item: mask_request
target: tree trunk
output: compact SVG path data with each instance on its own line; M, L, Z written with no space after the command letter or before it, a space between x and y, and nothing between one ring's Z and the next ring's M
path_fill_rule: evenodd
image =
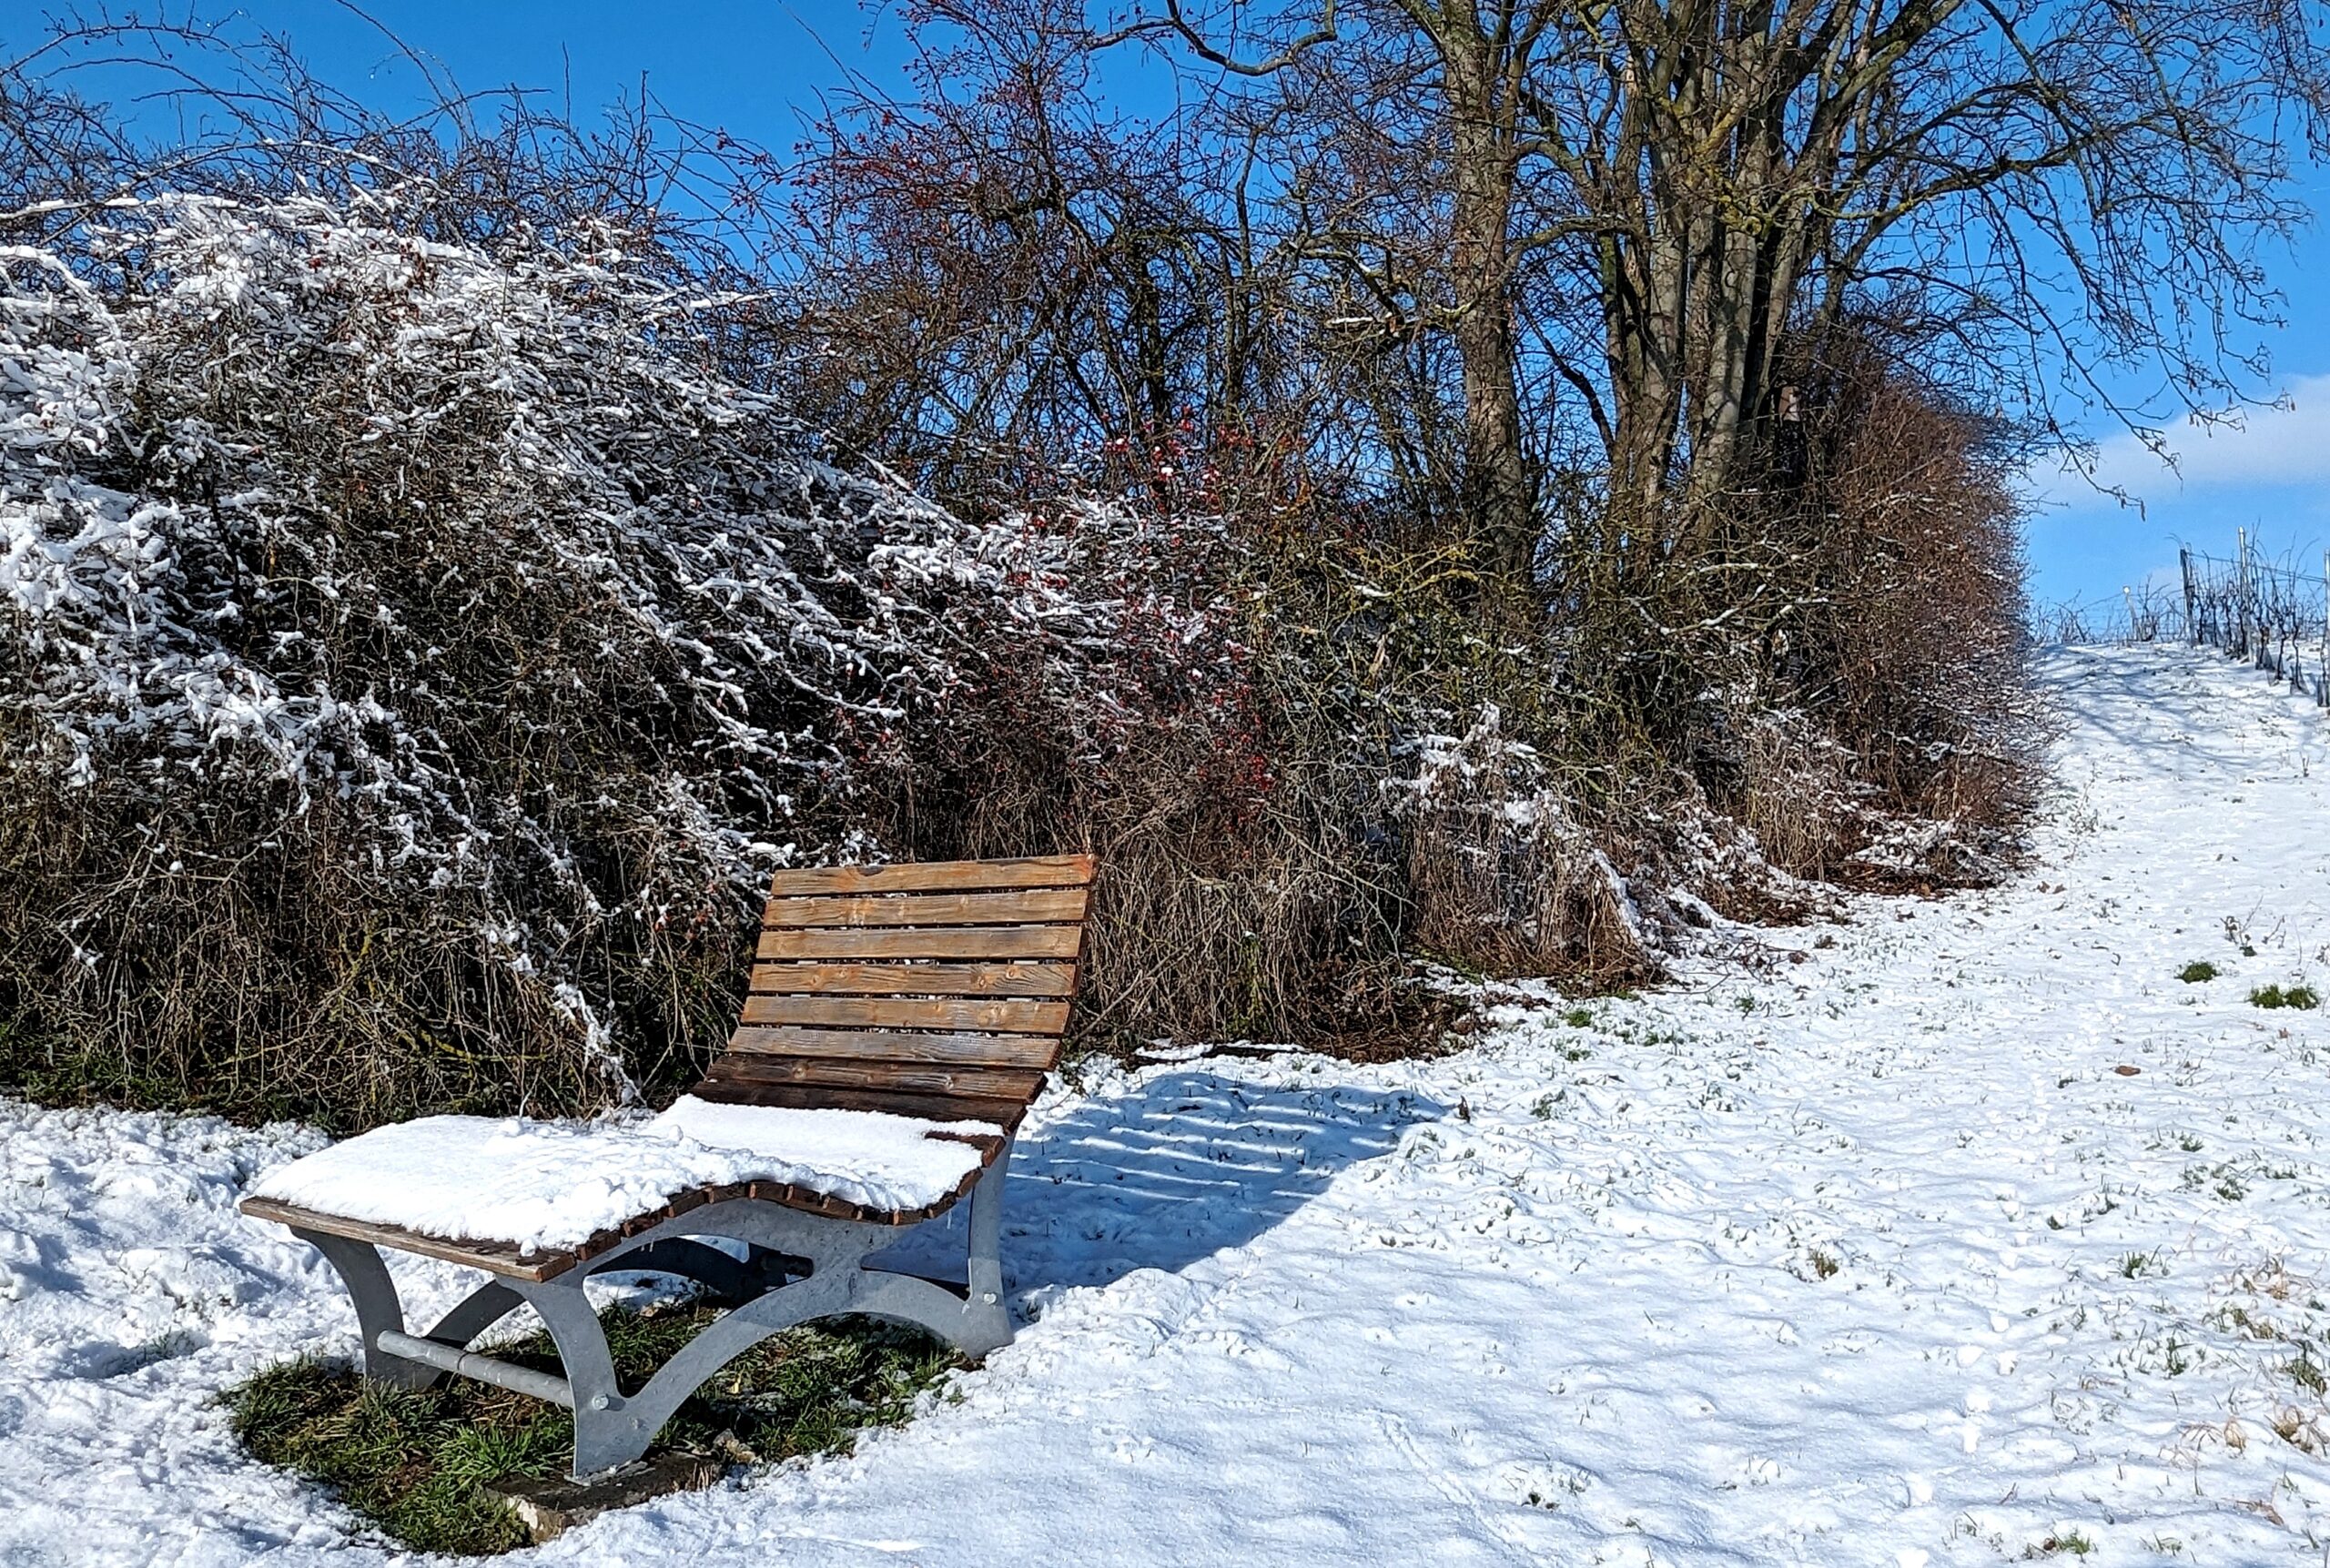
M1511 111L1496 102L1492 60L1484 40L1478 54L1453 52L1447 65L1454 180L1451 261L1454 315L1454 336L1461 369L1464 410L1464 507L1483 568L1525 595L1533 581L1538 536L1535 486L1525 450L1518 390L1509 231L1518 169L1501 116Z

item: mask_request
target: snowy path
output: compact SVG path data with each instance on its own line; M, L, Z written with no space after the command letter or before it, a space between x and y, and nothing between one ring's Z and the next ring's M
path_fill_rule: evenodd
M2084 1538L2094 1563L2322 1563L2330 1535L2330 1022L2248 1006L2252 985L2330 976L2329 734L2311 709L2214 659L2140 650L2051 655L2048 678L2066 697L2065 804L2035 870L2007 888L1940 903L1867 902L1852 924L1773 934L1782 958L1762 979L1724 968L1638 1002L1513 1007L1480 1049L1447 1062L1372 1069L1304 1058L1164 1066L1055 1098L1024 1138L1006 1253L1029 1327L949 1402L849 1459L785 1470L597 1522L539 1553L555 1562L863 1563L2000 1563ZM382 1555L317 1494L239 1460L205 1392L323 1331L345 1350L353 1326L300 1249L230 1214L238 1182L308 1143L197 1121L0 1112L0 1563L344 1562ZM2196 958L2228 971L2204 986L2174 977Z

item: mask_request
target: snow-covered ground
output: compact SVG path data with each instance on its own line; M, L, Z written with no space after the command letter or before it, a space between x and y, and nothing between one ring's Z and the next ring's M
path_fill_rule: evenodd
M2063 797L2035 867L2008 887L1935 903L1865 901L1849 924L1766 934L1769 966L1707 965L1662 995L1585 1007L1525 996L1473 1052L1442 1062L1368 1068L1301 1057L1179 1062L1055 1092L1022 1138L1005 1246L1024 1331L907 1430L866 1440L854 1458L786 1468L599 1521L541 1551L546 1560L630 1563L1992 1563L2092 1544L2092 1563L2322 1563L2330 1536L2330 1221L2321 1147L2330 1129L2330 1027L2322 1014L2254 1008L2252 986L2330 976L2330 733L2312 710L2242 669L2175 649L2053 653L2045 675L2064 700ZM257 1366L308 1344L351 1349L354 1322L306 1249L231 1210L251 1177L317 1140L198 1119L0 1110L0 1563L368 1561L389 1553L318 1492L241 1458L208 1396ZM409 1277L422 1296L450 1297L456 1271L420 1265ZM2205 958L2226 976L2187 986L2175 972Z

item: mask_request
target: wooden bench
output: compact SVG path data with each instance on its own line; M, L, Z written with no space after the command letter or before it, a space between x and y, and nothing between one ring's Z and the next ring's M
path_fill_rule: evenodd
M1070 856L783 871L775 877L740 1023L703 1080L667 1117L691 1107L697 1125L751 1125L724 1108L886 1116L765 1119L934 1140L960 1179L910 1207L877 1207L835 1190L853 1183L817 1176L732 1181L680 1189L582 1239L548 1248L514 1234L462 1234L379 1218L398 1201L341 1203L371 1218L268 1196L331 1176L365 1182L368 1140L386 1158L422 1132L488 1148L527 1129L488 1118L435 1118L367 1134L270 1175L241 1206L246 1213L283 1223L325 1253L357 1308L366 1377L415 1388L457 1373L551 1400L575 1411L577 1480L637 1459L684 1400L724 1364L769 1335L812 1319L855 1312L920 1325L976 1358L1010 1340L999 1267L1000 1204L1012 1141L1027 1108L1056 1063L1077 985L1094 860ZM690 1277L730 1308L633 1394L621 1391L584 1280L617 1268ZM466 1264L491 1276L423 1335L409 1332L382 1247ZM942 1215L968 1198L965 1278L932 1280L869 1264L909 1227ZM563 1378L513 1366L468 1346L522 1303L536 1309L559 1348ZM594 1145L587 1128L560 1126L557 1152L587 1162ZM606 1157L694 1142L643 1144L636 1129L605 1134ZM741 1259L709 1239L744 1244ZM775 1148L718 1154L784 1156ZM918 1130L888 1118L942 1125Z

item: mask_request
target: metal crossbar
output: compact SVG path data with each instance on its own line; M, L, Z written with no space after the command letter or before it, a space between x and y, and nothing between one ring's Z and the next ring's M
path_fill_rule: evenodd
M522 1393L572 1410L575 1403L572 1389L564 1378L514 1365L489 1356L395 1330L382 1330L375 1336L372 1349L399 1359L420 1362L444 1371Z

